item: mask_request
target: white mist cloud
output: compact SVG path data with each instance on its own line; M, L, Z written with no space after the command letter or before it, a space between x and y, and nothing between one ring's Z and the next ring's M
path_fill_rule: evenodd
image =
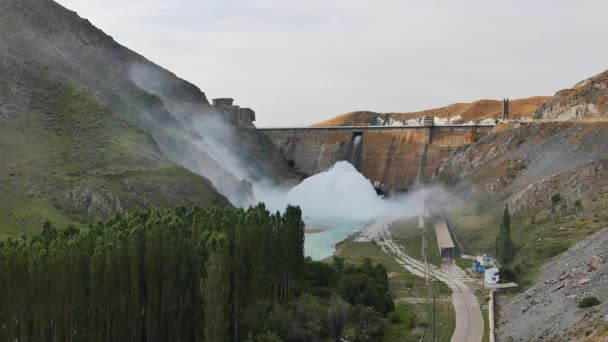
M273 210L281 210L288 204L297 205L301 207L304 216L316 220L340 218L348 218L354 220L368 220L378 217L401 217L414 216L421 212L426 192L421 191L391 199L385 199L377 195L371 183L349 163L345 161L339 161L330 169L307 178L298 185L288 190L265 191L254 185L254 191L260 196L259 200L264 201Z

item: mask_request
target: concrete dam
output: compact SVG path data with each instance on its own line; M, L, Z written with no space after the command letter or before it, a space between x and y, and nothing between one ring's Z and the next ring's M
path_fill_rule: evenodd
M494 127L493 125L455 125L451 126L350 126L328 127L286 128L263 128L259 130L266 134L288 160L293 160L295 169L305 174L311 175L324 171L340 160L348 160L360 172L373 183L375 188L384 191L408 191L417 181L426 182L434 178L438 170L453 150L461 146L469 144L490 132Z

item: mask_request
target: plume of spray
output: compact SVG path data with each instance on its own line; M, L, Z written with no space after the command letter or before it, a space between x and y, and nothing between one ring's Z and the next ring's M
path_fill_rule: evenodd
M176 101L172 95L176 92L175 85L155 69L142 64L133 64L129 73L130 79L140 88L159 97L164 105L174 118L180 123L179 127L164 127L165 131L173 130L170 134L178 136L195 148L188 150L173 146L164 149L171 159L211 180L219 191L226 195L236 206L247 206L264 201L269 209L283 211L288 204L300 205L307 220L328 221L345 218L353 220L364 221L379 217L397 217L417 215L422 209L423 198L429 190L419 191L402 196L385 199L377 195L371 183L348 162L340 161L327 171L311 176L292 188L279 187L274 180L262 174L259 170L233 124L227 121L224 114L207 105L203 106L187 101ZM198 158L192 154L202 152L206 158L197 164L190 162ZM242 191L243 183L252 185L250 191Z
M316 219L324 219L347 218L364 221L379 217L390 217L394 218L417 215L423 208L423 199L431 190L422 190L406 195L385 199L377 194L370 181L361 174L349 163L345 161L339 161L327 171L309 177L296 186L286 191L278 189L269 191L254 183L254 191L261 201L266 202L269 207L276 210L283 208L288 204L299 205L306 217Z
M164 139L156 139L166 155L175 162L189 169L206 177L213 183L217 190L223 194L236 206L241 206L252 204L253 200L250 181L262 174L247 155L249 154L232 123L228 121L225 114L206 104L174 100L174 94L179 91L174 84L156 69L142 64L132 64L129 73L130 80L141 89L156 96L162 100L161 104L171 117L177 121L178 125L162 125L162 136L170 136L183 142L179 144L163 144Z

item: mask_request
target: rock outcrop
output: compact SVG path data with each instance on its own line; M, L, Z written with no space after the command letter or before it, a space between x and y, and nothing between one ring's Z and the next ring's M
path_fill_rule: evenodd
M515 212L533 210L552 210L551 195L560 194L562 203L569 202L571 208L578 199L587 208L593 205L605 205L608 201L608 183L605 182L608 163L608 122L593 123L589 122L562 122L558 123L538 123L523 125L518 124L502 125L493 132L471 145L452 154L440 170L440 175L453 183L464 179L495 200L508 202Z
M599 118L608 119L608 70L602 73L578 83L571 89L566 89L559 91L534 113L534 118L539 119L558 119L562 120L577 119L590 119Z

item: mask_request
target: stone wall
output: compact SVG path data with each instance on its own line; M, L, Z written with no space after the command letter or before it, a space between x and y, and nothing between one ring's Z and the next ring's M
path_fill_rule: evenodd
M373 182L381 183L384 190L407 190L419 177L422 182L432 179L441 165L455 148L470 143L491 130L494 126L439 126L383 127L374 127L296 128L261 129L288 159L294 160L296 168L301 172L311 175L324 171L340 160L345 160L354 133L361 132L362 140L356 166L361 173Z

